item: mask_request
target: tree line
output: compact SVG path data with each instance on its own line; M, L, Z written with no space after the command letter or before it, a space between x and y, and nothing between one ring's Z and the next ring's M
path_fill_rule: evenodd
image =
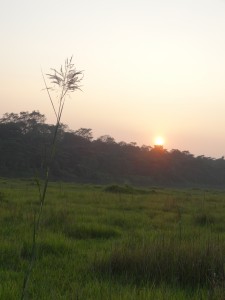
M55 159L51 166L51 180L66 180L86 183L86 182L99 184L106 183L113 183L144 185L199 186L224 186L225 180L225 161L223 157L216 159L202 155L197 157L187 151L181 151L177 149L173 149L169 151L160 147L153 147L145 145L139 147L136 143L116 142L114 138L108 135L104 135L96 139L93 138L93 134L91 128L81 128L76 131L69 129L67 125L61 124L55 151ZM32 112L6 113L0 119L0 176L5 177L30 177L37 176L42 177L49 159L49 150L54 129L54 126L46 123L46 119L44 115L37 111Z

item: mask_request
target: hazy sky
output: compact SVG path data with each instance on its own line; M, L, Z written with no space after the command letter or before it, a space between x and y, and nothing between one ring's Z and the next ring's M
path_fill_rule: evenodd
M67 101L62 121L74 129L85 127L92 128L95 137L105 134L111 135L118 141L123 140L127 142L135 141L139 144L153 145L155 136L162 135L165 140L165 146L168 150L173 149L188 150L195 155L204 154L208 156L219 157L225 154L225 0L91 0L74 1L70 0L44 0L32 1L28 0L10 1L2 0L0 6L0 35L1 39L0 58L1 71L0 76L0 116L6 112L14 112L38 110L46 115L48 122L54 122L54 116L43 85L40 68L47 73L51 67L58 68L64 62L65 58L74 55L74 62L78 69L84 70L83 93L78 91Z

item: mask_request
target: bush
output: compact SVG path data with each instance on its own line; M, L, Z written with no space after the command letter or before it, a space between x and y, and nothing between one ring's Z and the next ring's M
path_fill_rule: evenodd
M150 191L142 189L136 188L131 187L133 186L126 185L122 186L114 184L115 185L110 185L104 188L105 193L106 192L122 194L140 194L157 193L154 190Z

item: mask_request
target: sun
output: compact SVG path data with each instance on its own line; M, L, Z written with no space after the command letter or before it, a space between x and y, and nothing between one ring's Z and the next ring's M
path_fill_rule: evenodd
M159 146L163 146L164 144L164 140L161 136L157 136L159 137L156 137L155 141L155 145Z

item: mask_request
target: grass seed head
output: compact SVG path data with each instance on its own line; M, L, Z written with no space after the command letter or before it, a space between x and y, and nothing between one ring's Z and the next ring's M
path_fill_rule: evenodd
M66 59L64 67L62 65L59 71L55 69L50 69L52 70L52 74L46 74L50 80L52 84L56 85L60 88L63 89L64 94L68 93L69 92L73 92L78 89L80 90L80 82L82 81L83 77L83 71L79 71L77 70L72 62L72 58L71 56L70 60Z

